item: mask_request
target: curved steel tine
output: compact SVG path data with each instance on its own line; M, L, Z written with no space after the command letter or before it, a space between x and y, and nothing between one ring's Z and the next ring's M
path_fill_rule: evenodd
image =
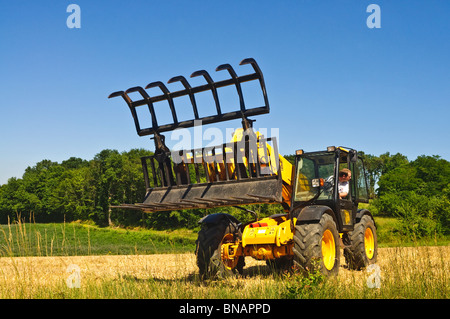
M261 88L263 92L264 99L266 107L269 108L269 104L266 89L263 75L256 61L252 58L247 58L245 59L244 59L238 64L241 65L251 64L255 72L258 76Z
M154 109L153 104L150 99L149 95L147 93L142 87L138 86L127 89L125 92L126 94L134 92L139 92L148 105L149 111L151 115L152 119L152 125L154 130L157 131L158 125L156 115Z
M132 106L132 102L133 102L127 94L126 92L122 91L116 91L118 92L114 92L109 95L108 98L111 98L120 96L124 99L128 106L132 114L133 119L135 124L136 129L139 135L140 129L141 131L140 126L135 108L135 107Z
M145 88L146 89L158 87L160 88L167 100L169 104L169 106L171 110L174 123L177 124L178 122L176 111L174 105L173 99L170 94L170 92L164 84L164 83L160 81L156 81L148 84Z
M133 87L126 90L125 93L129 94L127 93L139 92L144 99L149 98L149 96L145 90L141 87L139 86L135 86L137 87Z
M195 119L199 119L199 117L196 102L194 95L191 89L192 89L190 85L184 76L175 76L168 81L168 83L181 82L182 84L188 92L192 106L193 106L194 115Z
M133 101L131 99L128 95L127 92L121 91L117 91L112 93L107 97L110 98L121 96L127 104L132 112L133 117L135 117L135 107L132 106Z
M230 64L222 64L216 68L216 71L227 70L234 81L239 96L240 104L240 108L243 113L245 110L245 105L243 96L241 86L236 73Z
M123 97L124 91L117 91L112 93L108 96L108 100L110 98L121 96Z
M219 101L216 87L214 82L209 74L206 70L198 70L200 71L196 71L190 75L191 78L199 76L203 76L204 78L207 82L212 92L213 96L216 106L217 114L220 115L222 114Z

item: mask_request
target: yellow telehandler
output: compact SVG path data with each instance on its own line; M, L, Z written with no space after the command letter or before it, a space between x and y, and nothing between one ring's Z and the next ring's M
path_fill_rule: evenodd
M357 208L360 202L368 202L368 191L363 162L353 148L331 146L320 151L310 152L296 149L294 165L278 153L276 137L265 137L253 128L253 121L247 117L270 113L269 104L262 72L254 59L249 58L241 61L240 65L251 65L254 73L238 76L230 64L220 65L215 71L227 70L231 78L215 82L206 70L195 71L190 77L203 77L206 83L192 88L184 76L177 76L170 79L168 83L180 82L185 89L170 92L164 83L158 81L148 84L145 89L139 86L110 94L109 98L121 96L130 108L138 136L153 135L155 146L154 155L141 158L146 188L146 193L143 203L122 204L111 208L136 209L149 212L232 206L243 209L255 215L254 221L242 223L230 214L218 213L207 215L200 220L201 225L196 246L197 265L202 276L223 276L242 271L245 265L244 257L249 256L280 268L296 266L306 271L318 269L325 275L337 274L340 266L340 248L350 269L361 269L377 261L377 239L375 222L369 210ZM166 145L163 132L226 121L235 119L242 119L242 128L236 129L230 142L219 145L171 152ZM258 80L264 102L263 106L249 108L245 105L242 84ZM219 88L235 85L240 107L238 111L224 112L219 99ZM242 207L251 204L281 204L285 213L259 219L255 213ZM210 91L214 102L210 115L200 116L194 94ZM194 116L193 120L179 120L180 111L175 106L175 98L188 96ZM173 121L168 124L158 124L155 102L166 101ZM351 178L345 182L340 182L340 172L343 168L350 170ZM141 121L142 113L150 117L149 126L144 128ZM162 94L151 96L145 90L158 87ZM347 196L340 196L339 187L347 184ZM139 96L138 100L131 100L131 93Z

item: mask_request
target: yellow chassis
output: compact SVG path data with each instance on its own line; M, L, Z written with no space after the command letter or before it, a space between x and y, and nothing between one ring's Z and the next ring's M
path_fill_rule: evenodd
M288 219L288 215L284 215L276 218L265 218L246 226L243 232L242 239L235 239L233 234L226 234L223 239L221 245L221 257L224 264L227 268L232 269L237 265L239 256L250 256L258 260L266 260L277 259L286 256L293 256L293 236L294 232L293 225L295 225L296 219L292 221Z

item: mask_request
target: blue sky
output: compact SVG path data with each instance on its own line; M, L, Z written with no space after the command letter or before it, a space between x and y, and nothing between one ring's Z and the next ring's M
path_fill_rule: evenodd
M100 1L75 0L67 1L2 1L0 16L0 184L6 183L9 177L21 177L26 167L44 159L60 162L73 156L90 159L105 148L123 151L141 147L153 149L153 142L146 137L137 136L128 108L121 99L106 99L111 92L155 81L165 81L176 75L188 76L194 71L205 68L215 80L224 79L226 74L214 71L219 64L230 63L240 75L251 72L251 68L237 65L246 57L255 57L264 74L271 110L270 114L256 117L256 128L279 128L280 153L291 154L300 148L309 151L324 149L329 145L346 145L376 155L401 152L411 160L422 154L438 155L450 161L449 134L450 106L450 1L382 1L378 0L316 1ZM66 24L67 6L73 2L81 7L81 29L69 29ZM366 7L372 3L378 4L381 10L381 29L368 29ZM226 127L240 127L240 121L226 123ZM168 89L178 90L175 84Z

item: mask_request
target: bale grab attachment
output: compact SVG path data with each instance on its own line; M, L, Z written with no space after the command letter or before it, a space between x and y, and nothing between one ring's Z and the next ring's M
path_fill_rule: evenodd
M137 209L147 212L240 205L259 203L280 203L282 199L282 182L277 143L276 138L266 138L252 130L252 121L247 117L270 113L269 104L262 72L253 58L241 60L240 65L251 64L255 73L238 76L230 64L223 64L217 67L216 71L227 70L231 78L215 82L206 70L197 71L191 74L190 78L202 76L207 83L193 88L183 76L177 76L170 79L168 83L181 82L184 89L172 92L160 81L150 83L144 88L138 86L110 94L109 98L121 96L125 101L131 112L138 136L153 135L155 146L154 155L141 158L146 188L146 195L143 203L112 206L114 208ZM200 124L205 125L242 118L242 129L236 130L231 142L215 146L171 152L165 144L165 137L161 133L181 128L190 128ZM241 84L250 81L258 81L263 95L264 105L250 108L245 105ZM239 100L239 110L224 113L217 89L226 86L235 86ZM215 114L202 117L199 116L195 94L210 90L215 104L211 107ZM180 121L174 99L183 96L188 96L193 111L194 119ZM172 117L172 122L167 124L159 124L155 110L155 102L167 101ZM151 125L147 127L142 126L137 110L140 107L147 107ZM151 97L145 89L159 88L163 94ZM143 98L133 101L130 97L130 93L137 92Z

